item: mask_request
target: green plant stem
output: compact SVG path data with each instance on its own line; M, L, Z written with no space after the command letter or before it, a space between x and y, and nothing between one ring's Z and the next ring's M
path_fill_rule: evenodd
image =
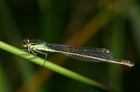
M92 80L76 73L62 67L52 63L48 61L47 60L44 66L45 67L56 72L66 76L73 79L81 82L92 87L101 91L108 92L117 92L117 91L106 86ZM44 62L44 59L39 58L31 59L28 58L35 57L31 54L32 55L19 55L22 54L28 54L28 53L24 51L12 46L5 43L1 41L0 42L0 48L14 54L19 56L25 59L28 59L28 60L33 62L42 66Z

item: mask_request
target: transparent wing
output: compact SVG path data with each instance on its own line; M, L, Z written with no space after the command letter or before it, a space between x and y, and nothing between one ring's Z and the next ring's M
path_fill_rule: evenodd
M62 53L73 58L89 62L104 62L101 60L96 59L99 58L103 58L101 59L111 60L113 59L113 55L112 52L109 51L109 50L102 48L97 48L83 47L76 47L63 45L55 44L50 44L48 43L46 44L48 48L58 51L61 53Z

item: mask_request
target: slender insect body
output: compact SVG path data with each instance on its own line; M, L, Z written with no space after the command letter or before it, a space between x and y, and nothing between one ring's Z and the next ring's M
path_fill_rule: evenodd
M30 50L36 57L37 55L35 54L38 53L40 53L45 55L46 56L45 59L46 61L47 55L47 54L41 51L52 52L57 52L62 53L73 58L78 59L83 61L92 62L110 62L114 63L121 64L129 66L129 67L134 66L134 63L130 61L125 60L121 60L115 59L114 60L112 52L111 52L108 50L103 48L99 48L83 47L79 47L69 46L58 44L53 44L47 43L43 41L39 40L35 41L37 40L32 40L30 41L29 39L25 39L24 41L23 39L23 46L28 48L28 52L30 53ZM36 53L34 53L35 51Z

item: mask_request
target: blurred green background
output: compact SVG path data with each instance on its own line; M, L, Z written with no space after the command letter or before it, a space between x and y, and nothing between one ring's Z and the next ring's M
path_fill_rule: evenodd
M21 42L24 38L37 39L41 39L49 43L65 44L72 46L78 46L95 47L104 48L108 49L113 52L114 58L119 59L124 59L132 61L135 63L135 66L130 68L126 66L110 63L95 63L85 62L78 60L72 59L60 54L49 53L47 60L53 62L77 73L87 77L98 82L122 92L140 92L140 71L139 73L140 67L140 57L139 59L140 53L140 4L139 0L11 0L0 0L0 40L17 47L23 49ZM40 66L35 64L2 50L0 50L0 91L3 92L100 92L100 91L81 83L71 79L47 69L41 70L43 68ZM38 55L43 58L45 56Z

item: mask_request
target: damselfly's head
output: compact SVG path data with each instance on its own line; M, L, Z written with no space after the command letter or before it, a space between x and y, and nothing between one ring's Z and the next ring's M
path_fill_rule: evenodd
M24 39L22 42L23 47L28 47L29 43L30 43L29 40L30 39Z

